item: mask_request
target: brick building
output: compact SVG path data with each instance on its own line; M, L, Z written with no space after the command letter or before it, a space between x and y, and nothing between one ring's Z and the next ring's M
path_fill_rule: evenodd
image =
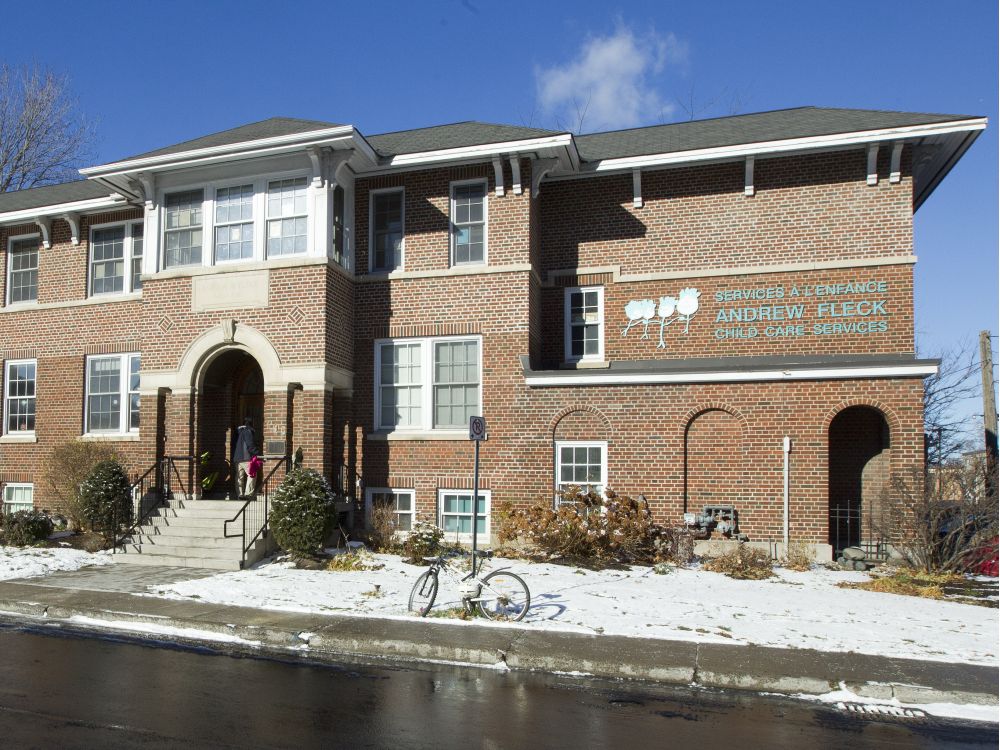
M490 537L492 508L505 499L523 504L573 482L646 497L661 521L737 512L735 532L755 541L813 543L821 553L861 540L858 523L891 474L919 466L923 460L922 381L937 365L914 357L912 216L987 124L979 117L803 108L589 135L469 122L370 136L349 125L275 118L84 170L81 181L0 195L0 271L6 287L0 314L3 415L0 472L5 507L53 507L39 476L52 447L71 439L109 441L138 476L168 456L212 455L205 467L178 459L170 471L185 493L198 497L231 492L228 480L202 492L200 479L216 471L225 478L234 425L250 416L266 454L276 459L301 448L305 459L357 503L393 502L403 528L425 514L462 538L471 531L472 464L467 418L481 412L490 426L482 452L483 535Z

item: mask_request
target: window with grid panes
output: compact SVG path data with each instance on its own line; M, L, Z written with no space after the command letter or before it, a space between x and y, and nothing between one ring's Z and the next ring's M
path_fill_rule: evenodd
M217 188L215 202L215 261L220 262L253 258L253 238L254 232L253 209L254 190L252 185Z
M35 431L36 399L36 361L32 360L8 361L5 367L4 398L4 432L8 434L29 433Z
M33 484L27 483L9 483L4 486L3 499L3 513L8 514L25 510L32 510L33 506Z
M114 293L122 293L125 288L125 252L126 226L122 226L94 229L91 236L91 295Z
M141 274L144 249L144 225L141 223L130 224L132 235L131 264L130 268L131 278L131 291L139 291L142 287Z
M123 433L139 429L139 382L140 356L136 354L116 354L89 357L87 361L86 404L87 433Z
M418 427L422 425L422 347L420 341L410 343L385 343L380 346L380 409L379 428Z
M566 360L571 361L594 359L601 359L603 355L603 287L573 288L566 290Z
M202 206L204 198L203 189L166 194L165 198L164 259L165 267L170 267L202 264Z
M439 490L439 525L446 534L463 538L472 538L472 519L473 495L472 491L456 490ZM476 532L478 540L485 542L489 540L489 491L480 491L476 516L477 528Z
M404 231L403 218L403 202L404 192L399 191L372 193L372 270L376 271L397 269L401 267Z
M414 515L414 490L371 489L369 493L369 512L377 506L386 506L392 508L395 515L395 529L400 532L408 532L412 530Z
M18 239L10 241L8 262L9 266L9 299L10 303L37 301L38 293L38 273L39 241L37 237Z
M266 246L268 257L275 257L307 253L307 177L277 180L268 183L267 198L267 215Z
M606 483L606 442L577 442L556 442L556 468L557 502L561 501L562 493L574 485L584 492L592 491L599 494L603 494Z
M452 227L452 265L484 263L486 255L486 182L470 184L457 184L452 187L451 223Z
M477 340L461 340L457 341L441 341L434 344L434 413L433 428L461 428L468 425L470 417L479 414L479 345Z

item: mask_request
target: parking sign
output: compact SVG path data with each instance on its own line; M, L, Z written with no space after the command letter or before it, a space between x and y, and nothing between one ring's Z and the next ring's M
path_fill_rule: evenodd
M469 439L475 441L482 441L487 439L487 431L485 419L481 416L470 417L469 430Z

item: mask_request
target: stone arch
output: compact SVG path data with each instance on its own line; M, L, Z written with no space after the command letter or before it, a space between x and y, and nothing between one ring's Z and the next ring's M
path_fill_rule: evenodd
M741 412L725 404L714 403L701 405L689 411L682 423L684 431L684 511L700 511L704 505L733 504L738 505L738 500L746 490L747 454L746 446L747 422Z
M252 327L235 323L228 325L224 323L209 329L192 341L182 357L177 369L177 380L182 381L185 386L201 389L205 375L213 361L218 357L228 351L239 350L249 355L257 362L263 376L265 390L285 390L288 382L283 380L282 366L280 358L272 343L264 334Z
M589 405L573 405L560 410L550 421L549 432L552 440L565 439L577 439L610 440L613 432L610 419L598 409ZM580 434L580 438L573 436Z

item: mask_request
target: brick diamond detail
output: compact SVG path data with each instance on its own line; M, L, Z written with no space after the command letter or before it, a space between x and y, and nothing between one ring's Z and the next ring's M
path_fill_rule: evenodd
M298 324L304 318L304 314L298 306L294 306L288 314L288 317L293 323Z
M159 320L158 325L161 331L165 333L169 331L174 325L173 321L168 317L165 316Z

